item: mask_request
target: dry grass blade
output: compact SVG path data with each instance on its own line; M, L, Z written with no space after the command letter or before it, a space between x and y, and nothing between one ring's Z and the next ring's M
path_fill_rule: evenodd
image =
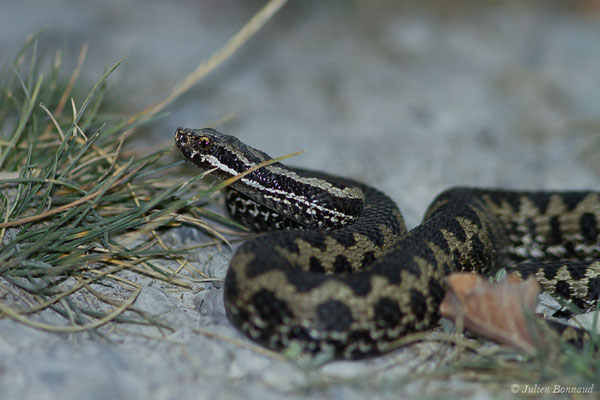
M96 328L109 323L125 311L132 305L137 298L142 288L137 288L131 296L118 307L103 317L89 324L72 326L57 326L39 322L24 317L21 312L17 311L10 307L0 302L0 311L11 318L26 325L34 328L52 332L72 333L81 332Z
M256 170L268 165L302 154L305 151L301 150L296 152L290 153L286 155L262 162L247 170L224 181L222 184L223 187L228 186L247 175Z
M62 113L62 111L72 91L79 76L84 62L87 55L88 47L87 43L82 46L78 59L76 66L72 73L66 88L63 93L55 109L54 113L58 118ZM45 129L44 134L45 135L49 134L52 128L52 124L48 124Z
M54 208L46 212L17 220L0 224L0 228L11 227L22 225L44 219L48 217L65 211L96 198L102 194L102 191L98 191L78 199L72 202L59 207ZM140 166L110 185L107 190L119 185L128 179L129 179L143 167ZM118 169L116 173L122 172L125 168L125 166ZM46 182L50 183L54 180L49 180Z
M139 115L136 118L143 116L148 119L161 111L173 101L187 91L219 66L233 54L257 32L288 0L270 0L267 4L252 17L222 48L216 52L207 60L203 62L191 73L178 83L168 96L163 100L158 103L147 108Z

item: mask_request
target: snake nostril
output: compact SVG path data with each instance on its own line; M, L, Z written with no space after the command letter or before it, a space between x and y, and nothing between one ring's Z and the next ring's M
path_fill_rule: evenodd
M186 135L184 130L180 128L176 130L175 136L175 140L178 145L183 146L188 144L189 140L188 136Z
M187 137L186 132L187 134L187 129L179 127L179 128L176 129L175 134L175 140L178 142L184 143L187 142Z

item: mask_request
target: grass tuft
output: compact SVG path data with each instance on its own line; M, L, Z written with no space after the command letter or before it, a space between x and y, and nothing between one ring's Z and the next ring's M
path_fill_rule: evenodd
M134 309L132 305L142 287L120 273L125 270L149 276L183 288L191 288L190 279L178 277L174 270L158 266L155 260L162 258L185 264L180 252L169 248L157 237L156 230L181 224L181 220L201 227L218 238L221 233L203 219L194 216L203 212L191 204L211 194L216 189L199 186L197 177L179 183L164 178L164 171L181 163L164 161L170 147L142 156L124 157L120 151L125 137L134 125L102 114L106 80L123 60L108 68L79 105L71 98L71 115L66 117L62 111L69 98L85 55L85 47L67 85L62 85L58 77L61 57L57 55L46 74L42 73L37 54L37 36L33 36L1 75L0 124L2 135L0 142L0 270L0 317L8 317L31 327L56 332L94 331L112 321L160 326L156 319ZM101 286L119 288L127 294L123 301L123 292L112 297L97 290ZM43 322L42 314L48 312L60 315L59 324ZM192 198L187 193L192 185L200 193ZM94 301L78 301L82 292Z
M164 173L185 161L168 162L165 156L174 149L172 145L148 154L125 153L121 151L125 139L133 130L153 121L165 107L228 58L260 28L287 1L271 0L221 49L178 84L166 99L132 116L119 118L103 111L108 77L125 59L108 68L79 104L72 93L82 89L76 84L88 47L83 46L76 65L65 85L59 78L62 67L62 51L58 51L46 70L37 53L39 33L31 36L10 64L0 72L0 318L7 317L34 328L55 332L88 332L101 336L100 328L109 323L126 323L168 328L163 322L132 306L143 287L134 276L143 275L186 290L196 283L212 280L188 263L182 255L186 249L175 250L166 245L160 232L184 224L200 228L216 239L193 248L226 242L222 233L231 231L213 222L240 227L231 221L193 204L208 202L210 195L225 185L204 186L199 183L203 175L182 181L171 179Z

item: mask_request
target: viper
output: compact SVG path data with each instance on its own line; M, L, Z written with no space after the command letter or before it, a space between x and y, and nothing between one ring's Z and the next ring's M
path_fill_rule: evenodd
M250 338L274 350L332 358L356 359L381 354L397 347L398 339L409 333L430 329L439 321L439 305L446 291L445 277L456 271L473 271L485 274L504 268L523 277L535 276L545 290L569 299L582 309L593 308L600 293L600 249L600 193L591 191L514 191L461 187L445 190L431 203L421 224L407 232L400 211L390 198L376 189L356 181L319 172L292 168L276 162L252 171L228 186L225 200L228 213L254 231L265 233L240 245L231 259L224 286L224 301L228 319ZM265 153L246 145L236 138L209 128L197 129L177 128L174 140L184 158L219 181L238 175L272 158Z

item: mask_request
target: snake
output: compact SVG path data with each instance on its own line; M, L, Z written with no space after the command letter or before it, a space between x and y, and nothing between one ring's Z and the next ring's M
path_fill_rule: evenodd
M358 359L380 355L396 348L400 339L411 333L429 330L440 321L439 306L447 289L446 277L453 272L464 271L491 275L501 267L524 278L534 276L545 291L568 299L584 311L595 307L600 290L600 193L593 191L525 191L462 187L449 188L438 195L427 209L422 223L408 231L396 203L382 192L361 182L320 172L284 166L262 151L246 145L234 136L223 134L211 128L196 129L176 128L175 143L185 159L218 181L239 177L225 189L225 206L230 216L258 234L240 245L231 258L224 282L224 304L228 320L251 339L273 350L289 354L336 359Z

